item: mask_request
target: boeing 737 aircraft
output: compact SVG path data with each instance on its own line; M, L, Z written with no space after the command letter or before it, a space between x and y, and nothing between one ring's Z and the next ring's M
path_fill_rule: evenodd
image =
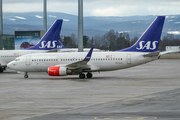
M165 18L165 16L158 16L134 45L130 47L114 52L93 52L93 47L87 54L86 52L66 53L51 53L31 54L22 56L17 58L13 61L8 64L7 66L12 69L19 71L25 72L24 78L28 78L28 72L46 72L51 76L58 76L75 75L79 75L79 78L85 78L85 72L87 78L91 78L92 76L92 72L105 71L109 71L123 69L139 65L158 59L162 53L156 50L158 50L159 43L164 22Z

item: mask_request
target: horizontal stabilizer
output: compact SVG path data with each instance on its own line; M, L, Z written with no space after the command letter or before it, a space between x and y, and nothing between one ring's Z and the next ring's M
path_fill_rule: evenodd
M160 55L162 55L170 53L180 53L180 51L178 50L176 51L165 51L160 53Z
M53 49L48 51L46 52L58 52L58 49Z
M160 51L156 51L154 52L149 53L142 55L145 57L150 57L159 56Z

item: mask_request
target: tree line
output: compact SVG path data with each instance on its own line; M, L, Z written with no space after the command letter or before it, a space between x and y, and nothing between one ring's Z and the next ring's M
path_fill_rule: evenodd
M103 35L96 35L92 37L91 37L84 35L83 38L83 44L84 48L90 48L92 47L107 51L114 51L129 47L133 45L138 39L138 37L136 37L130 38L129 33L127 32L120 33L116 32L112 29ZM166 46L180 46L180 39L174 37L173 35L167 34L168 35L164 36L162 40L160 40L159 47L159 51L164 51ZM64 46L71 48L77 48L78 46L78 41L76 36L74 35L76 34L72 34L69 36L64 36L62 40L62 37L60 40Z

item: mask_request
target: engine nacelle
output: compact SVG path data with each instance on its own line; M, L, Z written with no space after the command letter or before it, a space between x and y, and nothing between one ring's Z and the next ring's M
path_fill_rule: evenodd
M53 66L48 68L48 72L49 76L63 76L70 75L73 73L69 70L67 69L69 68L58 66Z

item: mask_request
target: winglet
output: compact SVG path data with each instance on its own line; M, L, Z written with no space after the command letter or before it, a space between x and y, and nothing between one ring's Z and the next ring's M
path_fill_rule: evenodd
M88 61L92 58L91 57L93 51L93 47L92 47L85 58L84 59L83 61Z
M59 41L60 33L63 21L62 19L59 19L54 22L54 23L45 34L42 38L36 45L26 49L27 50L47 50L58 49L62 49L67 47L64 47L62 43Z

